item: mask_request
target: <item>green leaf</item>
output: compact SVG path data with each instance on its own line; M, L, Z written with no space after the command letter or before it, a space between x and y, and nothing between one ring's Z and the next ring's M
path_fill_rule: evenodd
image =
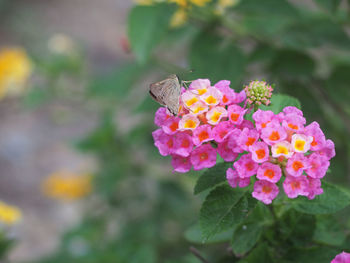
M256 222L247 224L244 223L237 227L233 235L231 243L232 248L234 253L237 255L245 254L246 253L252 249L260 238L260 237L262 233L263 227L259 222Z
M325 215L322 216L317 216L316 230L314 234L314 240L316 241L327 245L340 246L342 245L346 238L345 231L343 230L336 217L330 215L324 216Z
M223 39L213 34L204 31L193 41L190 52L190 66L194 69L193 76L199 78L208 78L214 82L225 79L231 81L231 85L233 86L237 85L243 76L246 59L240 48L231 43L224 44Z
M305 214L298 212L293 209L290 209L284 213L280 221L279 225L280 239L287 240L296 246L302 246L306 245L310 243L315 229L315 218L313 215Z
M309 214L327 214L336 212L344 208L350 204L350 194L345 190L335 185L323 181L322 186L324 193L315 197L313 200L309 200L305 197L299 197L295 200L292 201L293 207L298 211Z
M148 59L152 51L162 39L168 30L169 20L173 11L170 5L163 4L157 4L159 5L146 6L140 5L136 6L130 11L128 21L128 34L131 48L135 55L137 59L140 63L145 63Z
M341 2L341 0L314 0L318 5L328 11L335 12L338 8Z
M256 204L256 200L251 198L251 194L245 195L246 191L242 189L233 189L229 186L223 185L216 188L208 195L200 211L200 226L203 236L204 241L216 234L220 233L225 230L231 229L240 224L254 204Z
M312 58L308 55L304 53L292 50L279 50L276 55L270 66L270 70L277 76L279 77L288 79L293 78L309 78L312 76L315 69L315 63Z
M226 171L230 166L231 168L232 164L225 162L219 164L212 168L210 168L204 171L204 172L198 180L195 186L194 190L194 194L197 194L214 187L226 181Z
M262 243L251 252L248 256L243 259L238 262L240 263L270 263L275 262L271 256L267 243Z
M135 63L130 63L123 65L117 69L110 72L101 76L96 77L89 86L89 90L92 95L97 95L112 96L112 100L119 96L127 94L130 90L132 86L146 69L146 65L142 66Z
M202 233L199 224L195 224L186 230L185 235L186 240L193 243L203 244L203 242ZM208 244L227 242L232 238L233 230L233 229L214 235L208 239L207 239L205 243Z
M263 110L270 110L277 114L282 111L284 107L289 106L294 106L300 109L301 107L300 102L295 98L287 95L281 94L274 94L271 99L271 101L270 105L266 106L260 106L259 108Z

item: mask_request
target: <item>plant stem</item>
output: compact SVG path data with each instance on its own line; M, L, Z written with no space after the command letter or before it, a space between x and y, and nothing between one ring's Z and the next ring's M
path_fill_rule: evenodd
M206 260L195 247L191 246L189 250L192 251L190 252L194 254L194 256L196 256L201 262L205 263L209 263L210 262Z

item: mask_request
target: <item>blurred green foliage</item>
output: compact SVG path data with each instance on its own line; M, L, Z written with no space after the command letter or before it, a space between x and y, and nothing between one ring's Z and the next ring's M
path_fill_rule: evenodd
M146 76L156 74L161 78L171 73L177 73L185 79L208 78L213 82L227 78L238 92L250 80L260 78L276 84L276 91L287 95L274 95L269 109L277 113L285 106L292 105L302 108L308 121L317 120L328 137L335 142L337 154L333 160L327 180L349 186L350 84L350 39L346 32L350 24L350 7L342 0L315 0L311 6L301 1L273 0L242 0L219 14L213 10L217 1L188 10L188 22L180 28L169 28L169 20L176 9L175 5L165 3L148 6L136 6L131 9L128 20L128 32L131 48L135 59L101 74L94 72L86 78L83 56L76 57L52 56L46 60L37 59L36 63L45 80L30 91L24 99L25 106L36 107L58 98L75 99L56 84L62 75L73 75L75 79L87 78L87 88L78 92L84 102L96 104L100 121L94 131L73 145L83 153L94 155L99 163L99 170L95 177L93 198L87 200L87 210L82 222L63 236L59 250L41 261L47 263L91 262L197 263L202 261L190 252L190 246L196 246L208 261L217 263L234 262L246 263L283 262L287 263L328 262L338 253L350 247L350 238L344 227L350 223L348 210L342 211L345 216L329 215L350 205L349 191L325 182L323 186L325 193L311 201L300 196L294 203L279 197L273 210L252 199L248 190L235 191L224 185L227 164L220 164L199 176L191 174L182 176L170 174L169 160L158 156L151 136L154 111L159 106L148 97L147 89L138 85ZM122 130L116 117L121 111L123 120L136 116L141 119L127 131ZM0 243L0 253L8 247ZM0 6L5 6L6 1L2 0Z

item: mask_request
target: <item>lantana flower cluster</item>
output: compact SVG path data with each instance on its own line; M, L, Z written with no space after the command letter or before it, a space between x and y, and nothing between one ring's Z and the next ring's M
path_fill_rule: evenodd
M269 205L279 192L279 184L283 187L284 191L289 198L295 198L300 195L313 199L315 196L323 193L320 179L324 177L330 164L329 160L335 156L334 143L325 137L317 121L307 125L302 111L295 107L289 106L284 108L282 112L276 114L272 111L259 109L252 114L252 121L247 120L247 115L254 105L269 104L272 90L270 86L265 83L260 83L259 94L246 94L245 89L238 93L231 89L229 81L223 80L212 86L208 79L199 79L192 82L188 89L182 89L180 100L180 108L178 116L173 116L163 107L156 112L155 123L160 128L153 132L153 137L160 154L164 156L171 155L174 171L185 173L192 169L197 170L213 167L216 163L218 153L225 162L233 162L233 166L227 170L226 177L231 187L247 187L254 180L253 197ZM251 180L254 175L256 179Z
M184 173L190 171L192 167L196 170L213 167L216 163L217 159L217 152L226 162L233 162L239 154L230 149L228 143L228 139L231 134L239 134L243 127L253 127L252 123L243 119L246 110L238 105L246 99L245 92L236 93L230 86L230 81L221 81L212 86L208 79L199 79L192 82L187 90L183 88L181 92L180 104L180 108L178 116L173 116L168 112L166 108L162 107L155 113L155 124L161 128L153 132L153 137L155 142L155 146L159 149L160 154L164 156L172 155L172 164L175 171Z
M301 110L295 107L288 106L284 108L281 113L275 114L271 111L264 111L259 109L251 116L255 122L254 128L244 128L238 136L230 138L229 146L242 154L241 158L233 163L233 169L229 168L227 172L227 177L229 184L233 187L244 187L249 185L252 176L256 175L256 179L254 186L253 197L269 205L278 194L280 189L277 185L281 180L284 191L289 198L295 198L300 195L313 199L315 196L323 193L320 179L324 177L330 164L329 160L335 156L335 151L334 144L331 140L327 140L318 123L314 122L306 126L306 121Z

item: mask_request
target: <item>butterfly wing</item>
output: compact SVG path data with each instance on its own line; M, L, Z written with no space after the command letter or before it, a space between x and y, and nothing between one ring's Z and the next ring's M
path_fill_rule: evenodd
M171 113L175 116L178 114L179 106L179 102L181 87L180 82L177 76L175 75L171 75L166 79L162 81L154 83L150 85L150 94L154 100L155 100L162 105L166 106Z

